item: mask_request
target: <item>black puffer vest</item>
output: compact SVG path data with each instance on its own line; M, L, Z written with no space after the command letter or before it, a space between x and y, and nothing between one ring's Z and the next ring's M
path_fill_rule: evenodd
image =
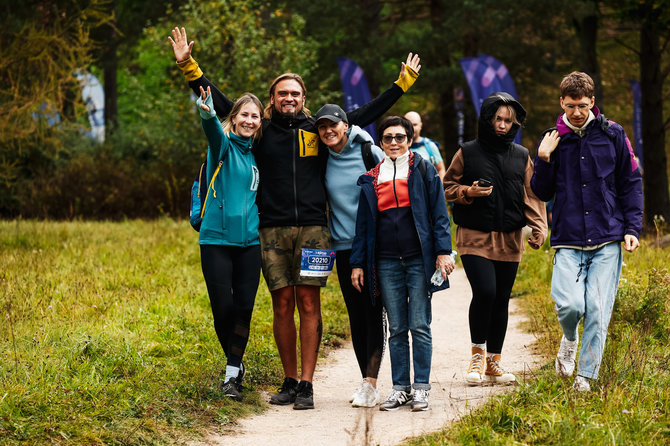
M495 93L483 101L482 109L479 120L479 133L477 139L466 143L461 146L464 162L462 184L471 185L475 180L484 179L491 181L493 188L492 194L486 197L474 197L472 204L466 205L454 204L454 221L460 226L484 232L509 232L522 228L526 223L524 212L524 187L525 171L529 156L528 150L522 146L512 142L519 128L517 124L506 134L501 136L496 134L491 121L500 105L509 105L515 108L518 122L524 122L525 111L518 102L506 93Z

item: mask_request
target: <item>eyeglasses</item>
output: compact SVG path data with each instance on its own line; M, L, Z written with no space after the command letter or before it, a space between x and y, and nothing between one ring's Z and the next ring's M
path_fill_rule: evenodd
M400 134L394 135L386 134L382 136L382 142L385 144L391 144L394 139L396 143L401 144L405 142L407 138L407 134Z
M582 111L584 111L589 108L589 104L565 104L565 107L572 110L576 108L577 108Z

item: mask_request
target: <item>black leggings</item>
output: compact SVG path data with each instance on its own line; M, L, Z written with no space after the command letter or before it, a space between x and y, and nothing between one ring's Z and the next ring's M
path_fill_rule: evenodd
M214 320L214 325L217 336L227 358L227 365L239 367L249 338L250 324L257 290L259 285L261 264L260 245L256 245L244 248L238 247L214 245L201 245L201 265L208 291Z
M488 352L497 354L501 353L506 333L508 320L508 305L512 288L515 280L518 267L518 262L493 261L480 256L470 255L462 255L461 259L468 279L472 289L473 296L469 310L469 323L472 343L479 344L486 343Z
M377 300L377 304L373 306L370 296L366 292L360 293L353 286L351 280L352 269L349 261L351 250L337 250L336 255L337 272L341 290L349 316L352 342L362 377L377 378L380 368L384 348L385 336L385 328L383 310L380 299Z

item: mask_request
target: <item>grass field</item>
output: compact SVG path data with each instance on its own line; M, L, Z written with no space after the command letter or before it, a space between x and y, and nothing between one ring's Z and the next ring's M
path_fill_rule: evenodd
M0 444L173 444L196 437L214 425L223 429L240 415L264 410L265 404L255 393L247 390L243 404L227 401L218 390L225 361L214 332L210 307L201 271L197 234L185 223L166 219L155 221L45 223L30 221L0 222L0 362ZM271 298L262 279L252 321L251 337L247 350L248 386L278 385L283 377L272 334ZM331 346L348 335L348 322L335 276L331 278L323 297L324 343Z
M177 444L196 439L212 426L223 431L239 416L264 410L265 404L253 390L265 385L278 386L283 375L272 336L270 297L262 280L259 288L246 360L249 370L244 403L233 403L222 397L219 388L225 361L213 329L210 307L200 268L196 233L185 223L166 219L154 221L100 222L0 222L0 410L0 445L85 444ZM521 266L514 293L530 314L529 328L537 335L539 349L547 358L547 365L509 394L496 398L444 432L415 440L410 444L591 445L629 444L653 445L670 443L669 397L670 377L670 273L670 249L655 249L653 241L645 241L636 254L625 254L620 292L615 309L600 377L590 394L574 394L570 382L557 379L551 362L561 335L549 294L553 250L527 251ZM334 276L323 293L324 345L335 346L348 334L347 317Z
M618 297L616 301L599 378L592 387L592 393L578 394L571 390L572 380L562 380L556 377L553 362L561 336L560 328L553 310L553 302L550 297L550 286L553 251L546 246L538 251L527 250L520 268L513 295L521 299L530 317L529 327L537 337L537 345L548 363L511 393L497 397L443 432L412 441L411 445L656 445L670 444L670 349L668 345L670 331L670 249L658 249L652 240L642 241L642 247L633 254L624 253L624 264ZM515 353L507 351L507 356Z

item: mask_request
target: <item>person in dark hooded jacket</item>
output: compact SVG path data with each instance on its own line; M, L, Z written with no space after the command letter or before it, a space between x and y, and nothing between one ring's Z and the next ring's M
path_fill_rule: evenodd
M464 268L472 289L473 296L469 310L472 356L465 380L471 384L478 384L484 381L506 383L515 381L515 376L503 370L500 365L502 349L507 327L509 300L524 246L523 227L529 226L532 233L527 243L536 250L544 243L547 233L545 204L535 196L530 187L533 165L526 148L513 142L514 138L526 116L525 108L509 94L497 91L483 101L479 119L477 139L464 143L456 153L446 173L444 181L446 199L454 203L453 218L458 227L456 241Z

